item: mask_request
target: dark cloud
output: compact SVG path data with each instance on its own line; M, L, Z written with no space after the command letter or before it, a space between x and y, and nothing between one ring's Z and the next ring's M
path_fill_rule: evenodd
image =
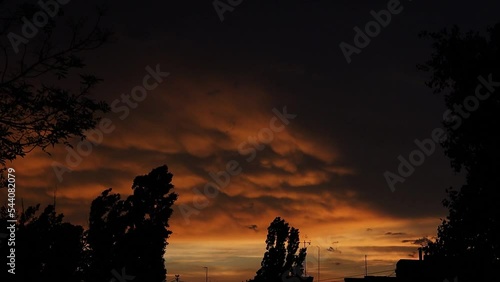
M337 253L341 254L342 253L339 249L338 251L338 248L329 247L327 250L329 252L333 253Z
M250 225L245 227L247 227L247 228L256 231L254 232L258 232L258 226L256 225Z
M196 243L201 238L238 238L244 231L246 236L260 236L257 226L266 226L278 215L312 234L331 229L346 230L342 241L352 240L350 236L369 235L369 246L342 248L342 256L369 252L406 256L428 240L410 238L415 234L428 234L429 218L442 218L446 212L441 203L447 187L459 185L464 178L453 173L443 152L440 148L391 192L383 176L384 171L397 171L399 154L405 157L416 148L414 140L428 138L433 129L440 126L444 107L441 97L434 96L424 83L429 75L417 71L415 65L429 59L430 42L419 39L417 35L421 30L435 31L456 24L465 29L483 30L498 21L500 2L480 1L473 6L464 1L405 1L403 14L393 17L390 25L347 64L338 46L341 41L353 43L353 26L363 26L371 19L370 11L383 9L388 2L319 1L246 1L225 15L225 21L221 22L210 1L92 1L70 2L65 8L68 15L92 15L95 5L103 3L109 7L104 23L115 30L116 42L88 53L87 70L105 79L93 92L93 96L111 102L141 83L145 66L160 64L162 69L173 73L123 120L113 113L108 114L116 128L59 183L50 164L54 161L65 164L66 150L57 146L51 150L52 156L31 152L22 163L18 196L24 198L25 205L51 203L57 187L57 208L66 215L66 219L84 224L87 220L90 201L107 187L113 187L115 192L128 193L134 176L143 174L160 165L167 164L173 175L179 204L192 204L195 199L193 188L202 189L207 182L213 181L210 175L224 169L228 161L237 160L242 168L241 174L232 177L230 183L198 213L191 216L192 224L187 224L176 206L170 224L176 238L189 238ZM273 107L284 107L298 116L249 163L238 151L238 145L268 126ZM357 258L342 260L330 258L326 261L350 270L360 268ZM393 240L410 246L370 246L379 240ZM243 258L241 264L247 269L251 259ZM379 232L375 230L403 230L407 232ZM378 225L393 220L390 225Z
M407 235L406 233L402 232L386 232L385 235L396 236L402 236Z
M425 237L424 238L414 239L407 239L400 241L403 243L410 243L414 245L420 245L424 246L428 244L431 240Z

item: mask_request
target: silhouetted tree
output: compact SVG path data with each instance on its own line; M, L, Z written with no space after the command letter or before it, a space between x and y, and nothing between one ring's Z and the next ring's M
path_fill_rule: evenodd
M111 188L106 190L92 202L89 219L89 229L85 233L86 245L85 262L84 266L86 281L103 281L110 280L110 270L120 268L115 264L118 259L117 252L121 246L117 246L117 242L122 242L127 228L126 219L124 215L125 212L124 203L119 194L110 194Z
M39 216L35 216L40 206L38 205L34 207L30 207L19 215L15 238L16 246L9 246L3 242L0 246L2 256L0 260L4 266L7 264L6 257L10 252L10 248L15 248L16 265L15 276L4 270L0 275L3 281L10 281L14 277L19 281L71 281L80 282L82 274L79 267L81 263L82 253L82 238L83 228L69 223L63 223L63 214L57 214L53 205L48 205ZM0 215L0 223L3 232L7 224L7 219L10 219L6 209L2 208Z
M118 194L111 194L111 189L106 190L92 202L88 230L84 232L82 227L62 222L64 214L57 214L54 205L50 205L37 217L39 206L30 207L19 214L13 214L5 207L0 207L0 263L6 266L11 247L15 248L16 266L15 277L3 270L0 274L1 281L9 281L14 277L19 281L111 281L114 277L110 271L114 270L121 274L123 269L129 274L135 276L134 281L162 281L166 274L164 256L168 238L172 232L168 228L168 221L173 212L172 207L178 195L170 191L175 187L171 184L173 175L168 170L167 166L162 166L152 170L149 174L136 177L132 186L133 194L123 201ZM9 234L3 234L12 223L8 222L13 216L17 218L15 246L8 246Z
M90 214L89 230L86 235L89 261L86 266L89 274L88 281L109 281L112 277L110 272L113 268L119 272L125 267L126 273L135 276L135 281L162 281L166 274L165 263L163 258L168 238L172 232L166 228L169 227L168 221L173 211L172 207L178 196L170 190L174 187L171 183L173 175L168 170L167 166L162 166L152 170L148 175L135 177L132 187L134 193L125 200L121 200L119 194L110 194L111 189L106 190L96 199L92 203Z
M254 279L249 281L262 282L282 282L282 275L287 275L296 267L301 267L306 257L306 249L304 248L299 249L300 240L299 235L299 230L289 226L289 224L279 217L276 217L268 228L268 233L266 241L266 251L261 263L261 267L258 271Z
M431 72L432 77L427 84L437 93L443 93L448 111L445 115L444 126L446 130L446 138L441 143L455 171L464 170L467 176L465 185L459 190L451 188L447 190L448 198L442 202L449 210L449 214L439 227L437 240L429 244L425 251L431 258L453 261L460 276L459 280L487 281L495 277L494 273L500 266L500 195L497 191L500 187L500 174L498 162L500 158L500 136L498 132L500 128L500 47L500 24L497 24L484 35L476 32L461 33L457 27L439 32L422 34L433 40L434 53L429 61L419 68Z
M110 39L110 33L100 27L101 10L99 12L95 25L89 28L83 19L70 21L66 16L68 23L59 26L56 21L63 16L61 5L57 5L59 12L53 17L47 15L43 8L39 5L6 1L0 1L0 79L0 170L4 170L5 162L13 160L37 148L45 150L48 146L60 143L68 144L69 139L75 137L84 138L84 131L95 127L99 119L97 113L110 110L106 103L92 100L88 96L91 90L100 80L94 75L79 73L79 87L68 87L71 83L69 75L74 70L83 69L85 65L81 56L83 52L97 48ZM38 13L43 13L48 19L46 24L41 28L29 29L34 35L23 37L23 25L27 25L22 18L31 19ZM61 26L66 27L70 33L65 33ZM19 41L20 36L25 40Z

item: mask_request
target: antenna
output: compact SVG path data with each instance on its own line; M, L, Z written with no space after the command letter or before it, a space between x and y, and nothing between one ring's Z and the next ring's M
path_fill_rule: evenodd
M307 259L305 260L304 271L304 276L308 275L307 274ZM304 241L306 240L303 241L304 247L305 248L306 248L306 244L305 246L306 242L309 246L311 243L311 241Z
M175 276L175 279L170 280L169 282L185 282L182 280L180 280L180 276L181 275L177 274L173 276ZM165 281L167 281L166 279Z
M311 243L311 241L304 241L306 240L303 241L304 247L305 248L306 248L306 244L305 246L306 242L309 246Z

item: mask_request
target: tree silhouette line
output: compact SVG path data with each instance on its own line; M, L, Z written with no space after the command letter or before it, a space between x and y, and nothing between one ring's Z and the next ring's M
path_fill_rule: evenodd
M434 50L432 58L419 68L432 73L427 85L437 93L444 95L446 105L453 117L445 120L443 124L447 131L447 137L442 143L445 153L450 160L452 168L457 172L464 171L466 175L466 183L459 189L451 187L447 190L448 197L442 203L450 212L438 228L437 240L429 244L425 250L428 259L444 265L447 273L456 273L459 281L495 281L498 275L496 273L500 267L500 213L499 209L500 197L500 176L499 169L500 151L499 147L500 141L500 77L500 23L488 29L485 35L475 32L462 33L457 27L433 33L423 33L422 36L432 39ZM474 98L476 96L485 97L484 102ZM478 77L484 78L478 82Z
M422 36L432 39L434 51L430 59L418 67L432 74L427 86L443 96L450 113L443 123L447 138L441 143L453 169L466 174L466 183L461 187L447 188L448 197L442 203L450 212L438 228L437 239L425 246L426 259L440 265L449 277L458 277L459 281L495 281L500 264L500 192L500 176L498 163L500 159L500 96L500 23L487 30L486 34L475 32L463 33L456 27L438 32L424 32ZM18 266L16 278L20 281L109 281L113 278L109 270L126 268L127 272L136 276L135 281L162 281L166 272L163 258L170 233L168 222L177 196L172 190L172 175L165 165L152 170L149 174L135 177L132 187L133 194L124 199L109 188L94 200L90 208L88 229L63 221L64 215L57 212L53 204L40 211L40 205L29 207L18 214L16 257ZM99 120L99 115L109 110L107 103L90 99L87 95L100 80L92 74L79 73L80 84L73 90L62 86L72 71L85 69L81 54L99 47L110 40L111 33L99 26L100 11L95 25L86 30L84 20L75 20L69 26L71 36L56 39L56 17L65 17L62 11L43 28L36 37L23 46L20 54L13 53L6 35L12 27L21 28L23 16L31 17L43 8L29 4L6 6L7 1L0 1L3 14L0 20L0 48L4 57L0 64L0 174L2 178L6 163L24 156L35 148L45 149L56 144L67 144L72 137L85 138L85 131L94 127ZM252 281L279 281L305 260L305 249L299 249L298 232L281 218L276 218L268 228L267 247L261 266ZM8 216L6 208L0 208L0 229L5 230ZM2 240L0 263L5 266L8 247ZM477 105L470 95L478 94L489 97ZM4 281L8 274L2 271L0 278ZM483 77L482 88L478 83L478 77ZM42 79L53 83L39 83ZM468 112L464 108L475 108Z
M106 190L91 203L88 229L84 230L82 226L63 222L63 214L57 213L54 205L49 205L38 215L40 205L29 207L19 214L16 236L16 271L15 278L19 281L110 281L113 277L111 270L125 268L127 273L135 276L135 281L162 281L166 274L164 255L170 233L168 221L173 211L172 207L178 196L173 191L172 176L166 165L153 169L148 175L138 176L134 179L132 187L133 194L122 200L120 194L113 194L111 188ZM6 265L9 248L6 244L0 244L1 264ZM0 213L0 228L5 229L9 218L4 206ZM2 282L12 277L6 272L1 272Z

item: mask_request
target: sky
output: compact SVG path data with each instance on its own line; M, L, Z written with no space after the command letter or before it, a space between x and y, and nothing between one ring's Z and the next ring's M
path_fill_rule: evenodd
M105 79L92 92L92 97L111 103L113 110L105 116L107 123L88 137L95 143L78 153L79 140L71 140L76 152L62 145L49 149L50 155L36 150L8 165L16 169L18 201L23 200L24 205L51 204L56 190L58 211L70 222L87 226L90 202L108 187L125 196L130 194L133 177L146 174L156 167L166 164L173 175L174 191L179 194L170 223L171 234L165 256L169 282L178 273L182 282L203 282L207 266L211 282L242 281L253 278L263 257L268 225L278 215L300 230L301 240L308 241L307 273L317 277L319 252L321 281L329 282L364 273L364 260L367 255L368 272L390 275L399 259L418 258L419 238L436 236L436 228L447 213L441 203L449 186L459 187L464 177L453 172L439 145L410 174L391 188L383 173L398 173L399 155L406 159L418 148L415 142L430 138L433 130L440 127L445 108L443 99L424 84L430 74L417 70L416 65L424 63L432 54L431 42L418 36L422 30L436 31L456 25L465 30L483 30L497 22L500 3L493 1L337 1L317 0L227 1L236 4L220 16L212 1L109 1L102 1L108 8L103 24L115 32L113 42L86 54L87 71ZM356 26L362 29L374 19L373 13L392 9L394 13L366 44L347 59L340 47L342 42L355 47ZM93 15L96 1L65 3L69 15ZM204 189L218 173L224 187L203 196ZM220 171L234 172L225 182ZM139 100L126 100L132 93L141 96ZM138 87L148 88L145 94L137 92Z

